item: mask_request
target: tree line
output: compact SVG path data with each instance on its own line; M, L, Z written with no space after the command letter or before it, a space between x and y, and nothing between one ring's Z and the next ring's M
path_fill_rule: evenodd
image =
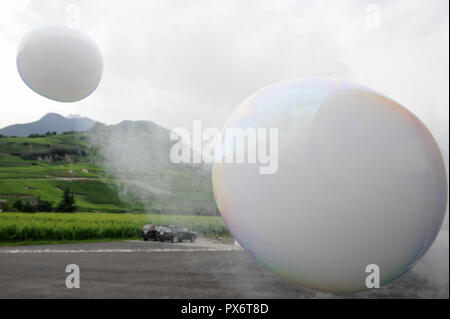
M44 134L33 133L28 135L27 138L35 138L46 137L48 136L61 134L62 135L67 135L75 133L78 133L75 131L67 131L60 133L59 133L55 131L51 132L49 131ZM0 134L0 138L16 138L19 136L13 135L8 135Z
M68 187L67 187L64 192L61 200L56 207L53 203L54 202L42 200L39 196L37 202L33 203L29 201L23 201L20 199L18 199L13 203L12 208L13 211L22 212L68 212L66 213L76 212L77 208L75 204L75 199L73 194ZM6 206L3 210L5 211L9 210Z

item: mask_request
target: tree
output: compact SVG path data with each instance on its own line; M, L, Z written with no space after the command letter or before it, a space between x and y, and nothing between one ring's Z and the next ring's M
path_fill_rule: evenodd
M75 212L77 208L75 205L75 201L73 193L71 193L69 187L67 187L63 193L63 197L56 209L56 211L61 212Z
M51 212L53 209L53 203L49 201L41 200L40 196L38 199L37 208L36 206L37 211L42 212Z
M13 206L14 210L19 212L23 211L24 206L22 200L18 199L13 203Z
M31 203L27 201L27 203L26 201L23 207L23 211L26 212L33 213L31 212L36 212L36 207L31 204Z
M12 211L12 207L10 203L8 201L4 200L0 200L0 212L8 212Z

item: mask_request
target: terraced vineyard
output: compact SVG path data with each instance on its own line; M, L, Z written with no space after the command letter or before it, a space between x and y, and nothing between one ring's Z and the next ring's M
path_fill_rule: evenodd
M60 201L64 189L68 187L74 194L79 210L89 212L99 211L112 212L122 212L143 209L143 205L137 202L132 205L123 202L118 196L117 185L111 177L107 175L99 165L93 164L94 160L90 155L90 151L84 140L87 135L80 133L73 133L69 134L53 135L34 138L0 138L0 204L2 204L2 210L9 210L14 201L18 199L25 201L35 202L39 198L56 204Z

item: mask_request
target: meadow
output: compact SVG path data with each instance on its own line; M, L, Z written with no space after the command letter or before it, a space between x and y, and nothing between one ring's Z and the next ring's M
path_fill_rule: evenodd
M87 213L0 213L0 243L29 242L29 243L46 241L57 242L115 239L129 239L138 238L141 227L145 224L178 224L183 225L203 236L210 237L227 237L229 233L221 217L213 216L160 215L142 214Z

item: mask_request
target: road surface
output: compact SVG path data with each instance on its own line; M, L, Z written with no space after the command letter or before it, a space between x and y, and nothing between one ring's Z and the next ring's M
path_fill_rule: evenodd
M449 298L448 259L448 231L441 233L430 252L412 271L384 287L367 292L340 296L302 288L278 277L258 264L236 245L218 243L202 239L195 243L167 243L136 241L9 247L0 247L0 298L445 298ZM65 270L68 264L77 264L80 268L80 289L67 289L65 283L67 274Z

